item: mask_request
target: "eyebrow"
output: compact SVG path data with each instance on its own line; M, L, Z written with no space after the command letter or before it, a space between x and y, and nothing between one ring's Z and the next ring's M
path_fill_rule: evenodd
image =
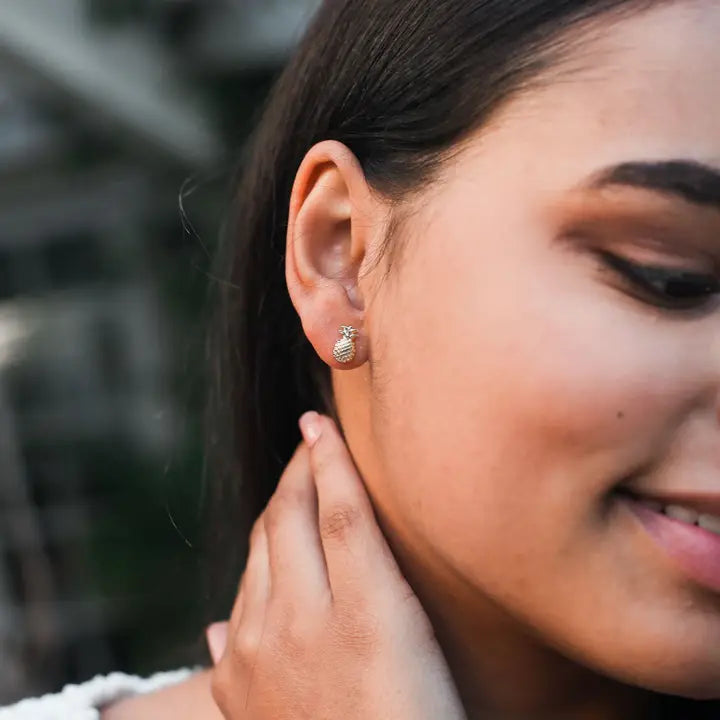
M636 187L674 196L698 205L714 207L720 210L720 170L699 162L690 160L669 160L660 162L640 161L626 162L604 168L591 176L585 186L594 190L616 185Z

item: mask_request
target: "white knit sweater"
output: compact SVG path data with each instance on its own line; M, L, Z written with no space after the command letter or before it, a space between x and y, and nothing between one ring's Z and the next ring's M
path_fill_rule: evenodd
M0 720L100 720L100 707L131 696L154 691L182 681L202 668L185 668L157 673L146 678L117 672L104 676L99 675L82 684L68 684L58 693L25 699L14 705L0 708Z

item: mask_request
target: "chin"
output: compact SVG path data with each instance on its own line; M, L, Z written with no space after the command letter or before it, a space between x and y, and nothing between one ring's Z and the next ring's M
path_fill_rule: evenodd
M699 701L720 700L720 647L711 649L707 647L692 655L686 646L678 653L664 652L637 664L633 667L615 668L616 672L610 673L622 682L639 686L658 693L678 696Z

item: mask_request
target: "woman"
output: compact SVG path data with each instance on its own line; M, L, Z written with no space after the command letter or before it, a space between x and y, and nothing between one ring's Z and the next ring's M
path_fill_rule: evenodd
M213 625L208 637L218 666L158 691L106 706L103 718L185 717L268 718L660 718L720 717L720 402L720 4L712 0L665 2L529 0L336 0L324 3L269 99L240 182L236 218L216 271L223 281L212 353L214 426L209 445L223 481L218 508L245 510L247 523L259 516L230 625ZM231 555L241 535L236 522L217 550L237 578ZM304 416L306 438L298 446L297 418L310 407L329 417Z

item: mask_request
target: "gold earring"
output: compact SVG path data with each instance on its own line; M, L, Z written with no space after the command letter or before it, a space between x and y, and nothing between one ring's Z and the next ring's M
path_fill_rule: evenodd
M343 337L336 342L333 351L333 355L336 360L341 363L348 363L352 361L356 354L356 347L354 339L359 335L359 331L351 326L347 325L342 325L338 331Z

